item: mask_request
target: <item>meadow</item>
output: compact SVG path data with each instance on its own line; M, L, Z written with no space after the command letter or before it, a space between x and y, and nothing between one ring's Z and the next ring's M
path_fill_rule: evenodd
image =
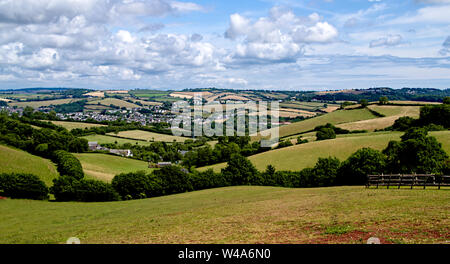
M188 138L172 136L173 135L168 135L150 132L146 131L138 130L131 130L129 131L125 131L117 133L119 134L113 133L109 133L109 135L116 136L129 139L143 140L147 141L164 142L172 143L175 141L179 142L183 142L187 140Z
M153 170L148 168L148 163L143 161L131 159L113 155L92 153L86 153L84 154L74 154L82 164L83 170L87 178L96 179L104 181L109 182L117 175L122 173L126 173L140 171L146 171L150 172Z
M77 128L82 129L94 127L101 127L106 125L96 124L87 123L77 122L57 121L51 121L52 123L56 125L61 126L69 130L75 129Z
M104 106L108 106L113 105L119 107L124 107L129 109L134 108L139 108L139 106L135 104L130 103L119 99L113 98L106 98L106 99L90 101L88 104L91 105L97 105L99 104Z
M33 174L37 176L45 182L48 186L52 186L52 180L58 177L59 175L54 164L49 160L36 156L30 154L24 151L2 145L0 145L0 173L28 173Z
M333 140L317 141L305 144L274 150L249 157L249 160L255 165L257 169L263 171L268 165L272 165L279 170L284 170L299 171L308 167L313 167L319 158L326 158L331 156L339 158L342 161L346 159L352 154L361 148L368 147L379 150L385 149L391 140L399 140L403 133L399 132L377 132L373 133L342 135ZM429 132L430 135L436 137L438 141L442 143L445 151L450 154L450 131L440 131L438 132ZM211 168L218 172L226 166L226 162L206 167L200 168L201 171Z
M59 99L57 100L35 101L25 102L19 102L9 103L9 105L14 106L21 107L25 108L23 107L29 106L36 109L36 108L49 106L54 105L59 105L66 104L78 101L81 99Z
M117 144L122 145L128 143L134 145L147 146L151 144L150 142L136 140L120 138L111 136L99 135L91 135L82 137L90 142L97 142L100 144L105 144L116 143L117 141Z
M142 200L108 203L51 203L43 201L15 200L0 200L0 244L21 243L64 244L69 237L78 237L82 244L172 244L176 243L187 244L253 244L305 244L348 243L363 244L371 237L379 237L382 243L446 243L450 238L448 211L450 200L449 190L366 189L362 187L342 187L303 189L287 189L283 188L243 186L208 190Z

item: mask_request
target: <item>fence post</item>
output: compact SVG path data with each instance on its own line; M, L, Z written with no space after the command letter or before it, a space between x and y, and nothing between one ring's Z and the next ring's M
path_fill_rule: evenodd
M398 189L400 189L402 184L403 175L400 175L400 179Z

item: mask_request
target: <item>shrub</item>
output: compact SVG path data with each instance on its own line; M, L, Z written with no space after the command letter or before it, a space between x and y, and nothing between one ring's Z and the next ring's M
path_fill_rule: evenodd
M336 138L336 134L334 130L330 128L322 128L316 133L317 139L318 141L330 139L334 139Z
M122 174L115 176L112 181L112 185L114 189L118 192L123 199L126 199L129 195L133 199L139 199L140 195L143 193L148 197L158 196L162 194L161 186L152 178L150 174L147 174L143 171L137 172Z
M190 181L189 173L176 166L169 166L161 169L162 170L157 170L153 172L155 178L159 180L161 183L162 188L164 192L162 193L165 195L182 193L194 190Z
M74 178L79 180L83 178L84 178L84 173L81 164L77 158L73 155L67 151L59 150L60 151L55 151L53 154L53 159L54 161L57 165L57 169L60 174L61 175L74 177Z
M383 173L386 165L386 157L380 152L367 147L363 149L359 150L350 156L342 165L339 171L337 178L337 183L341 185L364 185L367 181L367 175L372 174L379 174Z
M222 175L221 173L216 173L211 169L208 170L203 172L194 171L191 175L190 173L190 181L193 189L196 190L201 190L215 188L228 186L229 184L228 183Z
M0 174L0 194L11 198L24 199L43 200L48 199L48 189L44 182L34 175L30 174L13 173L11 174Z
M115 191L111 184L110 184L95 180L83 180L85 179L78 180L72 177L67 176L63 176L53 180L54 184L50 189L50 193L54 194L56 201L67 201L90 202L97 202L116 201L120 200L119 194Z
M222 173L225 178L230 184L231 186L248 185L252 182L257 175L259 173L251 162L246 158L239 154L233 154L230 159L226 168L222 169Z

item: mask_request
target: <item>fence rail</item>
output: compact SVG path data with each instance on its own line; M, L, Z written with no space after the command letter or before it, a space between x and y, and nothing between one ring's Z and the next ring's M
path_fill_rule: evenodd
M438 187L438 190L445 186L450 186L450 176L435 175L421 174L397 174L385 175L368 175L366 187L367 188L374 186L378 188L381 186L387 186L388 190L391 187L398 187L398 189L405 186L413 188L417 186L426 189L426 187Z

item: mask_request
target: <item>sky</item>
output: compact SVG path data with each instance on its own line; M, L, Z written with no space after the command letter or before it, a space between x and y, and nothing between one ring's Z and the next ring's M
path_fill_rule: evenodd
M450 0L406 0L402 1L366 0L231 0L225 1L181 0L0 0L0 90L30 87L71 87L97 89L166 89L175 90L210 87L240 89L287 90L321 90L354 89L377 87L417 87L450 88Z

